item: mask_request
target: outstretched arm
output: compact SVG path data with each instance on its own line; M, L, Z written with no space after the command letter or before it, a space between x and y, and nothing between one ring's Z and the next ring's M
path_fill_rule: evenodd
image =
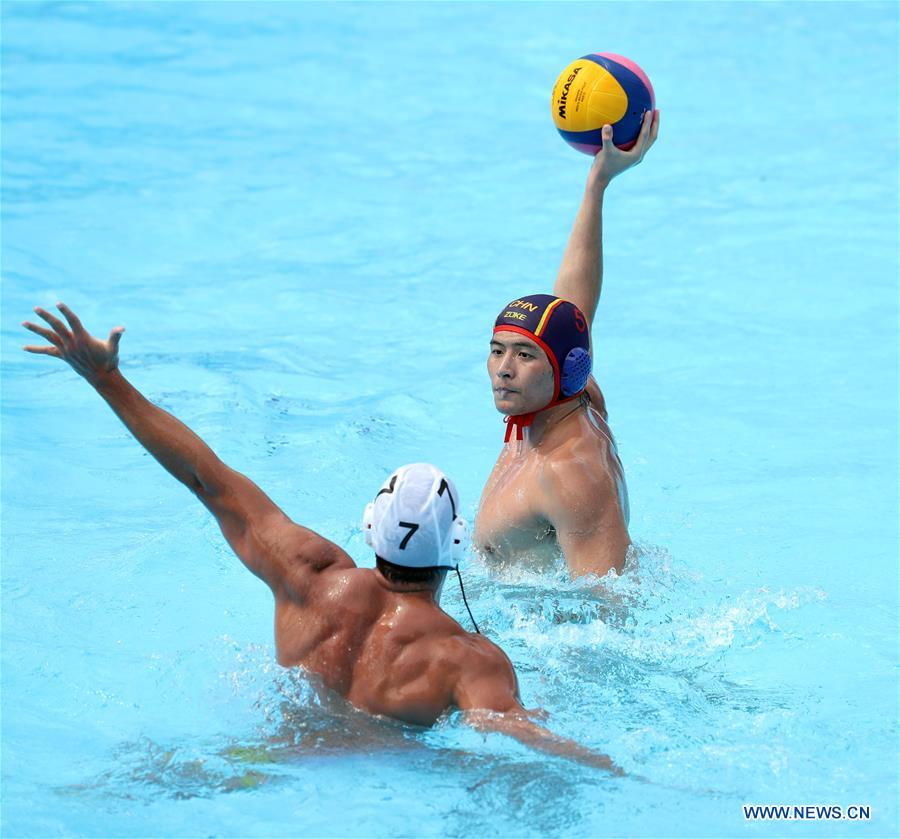
M592 325L602 287L602 203L607 186L615 176L639 163L656 140L659 126L659 111L645 114L639 137L633 148L623 152L613 145L611 125L603 126L603 147L597 154L590 171L583 199L574 223L552 294L577 304Z
M63 304L57 304L69 326L40 307L34 310L51 328L27 322L23 326L46 339L50 346L25 346L27 352L49 355L65 361L93 386L136 438L170 474L190 489L214 515L231 547L248 568L267 583L276 595L287 590L299 595L306 574L338 562L353 563L343 551L317 534L292 522L264 492L245 476L224 464L202 439L172 415L147 400L118 370L118 348L124 328L116 327L105 342L91 336L74 313Z
M466 720L477 730L488 732L498 732L514 738L530 748L555 756L571 760L584 765L605 770L620 776L626 773L607 756L584 746L577 742L557 735L531 720L523 707L516 710L501 713L478 710L471 710L466 713Z
M529 712L522 706L518 696L518 685L512 664L500 648L483 638L470 637L465 642L464 658L459 662L460 675L455 689L454 704L464 712L466 721L479 731L498 732L514 738L530 748L620 775L625 774L608 756L584 746L574 741L557 735L532 720L533 712Z

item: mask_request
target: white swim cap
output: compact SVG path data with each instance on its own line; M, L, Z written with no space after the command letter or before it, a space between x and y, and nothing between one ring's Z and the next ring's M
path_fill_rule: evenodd
M456 569L465 551L468 531L467 523L457 515L459 497L455 487L447 476L431 464L417 463L401 467L388 478L372 502L364 509L363 528L366 542L374 549L376 556L396 565L412 568L438 567Z

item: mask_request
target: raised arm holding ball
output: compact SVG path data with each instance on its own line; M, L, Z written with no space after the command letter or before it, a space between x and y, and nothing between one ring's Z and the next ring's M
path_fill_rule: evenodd
M581 151L596 154L552 294L534 294L513 300L496 319L487 363L496 408L507 417L506 441L483 491L474 532L474 544L489 560L554 566L561 550L572 576L622 570L630 540L628 530L629 508L623 470L607 420L604 398L593 376L590 332L602 288L602 207L607 187L616 176L639 163L658 137L659 113L653 109L652 87L645 112L632 116L640 132L620 142L611 123L579 135L559 129L565 140ZM568 119L576 99L583 108L587 99L575 89L589 73L621 69L621 57L588 56L566 69L554 92L555 115L564 94ZM629 61L619 77L631 85L647 78Z

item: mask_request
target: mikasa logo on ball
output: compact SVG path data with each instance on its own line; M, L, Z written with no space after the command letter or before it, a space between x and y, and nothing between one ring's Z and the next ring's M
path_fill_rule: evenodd
M569 89L576 76L581 68L574 68L572 73L568 78L566 83L563 88L563 92L559 101L559 114L560 118L565 119L566 117L566 102Z

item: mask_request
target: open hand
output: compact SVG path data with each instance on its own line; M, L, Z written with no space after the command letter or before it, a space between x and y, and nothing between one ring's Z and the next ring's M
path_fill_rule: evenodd
M45 321L51 328L24 321L22 326L47 340L50 345L30 345L22 347L27 352L54 356L67 362L77 372L93 384L105 374L117 369L119 344L124 327L119 326L112 329L107 341L102 341L90 335L75 314L64 303L58 303L57 307L68 323L68 327L59 319L40 307L35 307L34 312Z
M607 124L602 127L602 147L595 157L590 174L591 181L599 187L604 188L617 175L641 162L644 156L657 139L659 127L659 111L647 111L644 115L640 132L634 146L626 151L617 148L613 143L613 127Z

